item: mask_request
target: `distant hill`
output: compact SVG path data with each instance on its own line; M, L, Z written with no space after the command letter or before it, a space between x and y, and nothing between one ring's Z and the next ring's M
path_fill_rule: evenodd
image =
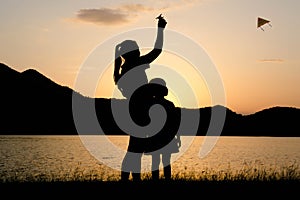
M74 135L78 133L74 123L72 108L72 95L76 95L83 103L94 102L98 121L106 135L121 135L126 134L118 127L113 118L111 110L111 101L122 103L122 99L91 98L85 97L68 87L57 84L37 71L32 69L21 72L16 71L4 64L0 62L0 90L1 94L0 103L0 135L8 135L12 134L21 135ZM242 115L222 106L215 106L196 109L179 108L182 113L188 114L196 113L200 114L200 119L197 131L197 135L205 135L209 126L212 111L220 109L226 111L226 116L224 126L222 130L221 136L267 136L300 137L300 127L299 123L300 115L300 109L289 107L278 107L268 108L249 115ZM181 129L183 135L189 135L189 124ZM94 134L93 130L89 128L87 123L86 134Z

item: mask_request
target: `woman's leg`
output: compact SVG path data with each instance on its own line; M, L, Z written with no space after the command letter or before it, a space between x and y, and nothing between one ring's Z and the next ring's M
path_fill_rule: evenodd
M126 181L129 180L130 172L131 171L129 165L128 166L129 160L129 152L127 152L124 157L122 161L121 170L121 179L122 181Z
M160 154L156 152L153 152L152 155L152 167L151 165L152 171L152 180L158 180L159 178L159 170L160 158Z
M141 180L141 159L142 155L141 153L137 153L127 152L122 162L121 171L121 180L128 180L131 172L132 174L133 181L137 181Z
M133 164L132 169L132 173L133 181L140 181L141 179L141 165L142 153L134 153L133 157L132 166Z
M162 155L162 159L164 174L164 176L166 180L170 180L171 178L171 163L170 165L171 157L171 153L163 153Z

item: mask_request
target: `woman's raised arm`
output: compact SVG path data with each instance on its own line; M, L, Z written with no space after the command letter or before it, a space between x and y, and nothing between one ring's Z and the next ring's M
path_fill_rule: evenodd
M160 15L161 16L157 17L158 21L157 34L156 40L154 46L154 47L150 52L145 55L141 56L142 62L144 64L150 63L154 61L160 54L162 52L163 44L164 34L164 30L166 26L167 23L165 19Z

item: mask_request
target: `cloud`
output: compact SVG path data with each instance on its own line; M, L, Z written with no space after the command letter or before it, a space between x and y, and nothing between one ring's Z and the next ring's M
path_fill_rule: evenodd
M83 22L91 23L99 25L119 25L127 23L132 22L132 19L136 19L137 16L142 13L157 11L161 12L166 11L172 9L176 9L184 7L193 4L198 1L194 0L179 0L177 1L161 1L158 3L156 1L151 4L145 5L147 4L125 4L110 8L107 7L90 9L80 9L77 13L75 19L72 19L72 21Z
M75 21L86 22L93 23L99 25L118 25L131 22L132 19L136 17L137 13L154 11L156 9L155 8L140 4L125 4L115 8L109 8L87 9L80 9L77 13Z
M282 59L261 59L257 61L262 62L264 63L265 62L279 63L281 63L285 61Z
M122 13L123 12L119 9L101 8L99 9L82 9L78 11L77 15L77 19L80 21L94 23L99 25L101 24L108 25L112 25L124 23L128 22L128 14Z

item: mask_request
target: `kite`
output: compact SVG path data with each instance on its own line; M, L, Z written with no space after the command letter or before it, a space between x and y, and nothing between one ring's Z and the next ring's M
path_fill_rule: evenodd
M269 20L268 20L258 17L257 22L257 28L259 28L264 31L265 30L261 27L264 26L262 25L269 24L270 27L272 27Z

